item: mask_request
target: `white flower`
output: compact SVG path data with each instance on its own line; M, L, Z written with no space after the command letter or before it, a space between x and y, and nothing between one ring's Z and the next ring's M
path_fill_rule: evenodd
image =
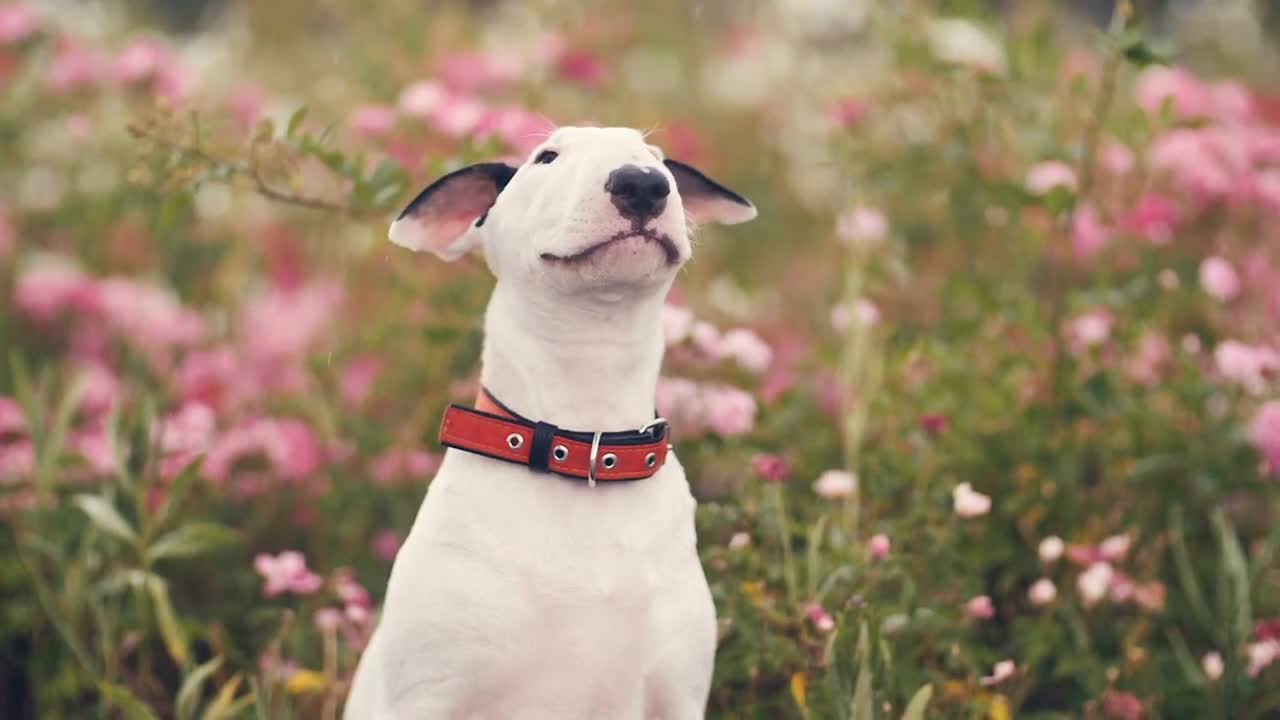
M994 666L992 674L981 679L982 686L993 686L1002 682L1013 676L1016 671L1016 664L1011 658L997 662Z
M1004 74L1008 65L1003 45L982 28L970 21L956 18L930 20L926 29L929 45L935 57L944 62L969 67L978 71L996 74Z
M1114 571L1111 565L1105 562L1095 562L1077 578L1077 588L1085 607L1092 607L1107 594L1112 579L1114 575Z
M1221 677L1224 671L1224 660L1220 653L1212 651L1205 654L1202 659L1202 669L1206 677L1210 682L1215 681Z
M1056 599L1057 591L1056 587L1050 579L1046 578L1041 578L1034 583L1030 588L1028 592L1029 601L1035 606L1042 606L1050 604Z
M813 488L815 493L827 499L838 499L847 497L853 494L857 488L857 477L845 471L833 469L823 472L814 483Z
M734 551L743 549L750 545L750 535L745 532L736 532L730 539L727 546L729 550Z
M1043 539L1039 545L1038 552L1040 559L1047 564L1055 562L1063 555L1065 548L1065 543L1059 536L1051 536Z
M1098 548L1100 554L1104 560L1111 562L1115 562L1124 558L1130 548L1132 541L1128 534L1120 534L1105 538Z
M987 514L991 507L991 498L974 490L969 482L959 484L953 491L954 513L963 518L972 518Z

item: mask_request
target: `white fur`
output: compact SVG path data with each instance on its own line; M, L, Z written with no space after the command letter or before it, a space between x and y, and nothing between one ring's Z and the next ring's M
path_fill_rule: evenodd
M358 669L345 713L349 720L402 720L410 718L683 719L702 717L709 690L716 642L715 610L696 550L692 494L674 453L654 477L636 482L587 484L450 449L392 569L380 623ZM680 255L674 264L654 241L639 238L619 241L573 264L544 259L542 255L570 256L627 228L603 188L610 170L628 163L668 170L636 130L564 128L543 145L561 153L551 165L524 164L499 196L484 224L449 243L450 254L480 245L498 281L486 312L481 382L503 402L523 415L573 429L610 431L640 428L653 417L654 392L663 353L662 300L690 250L684 210L674 186L665 211L650 226L669 235ZM418 245L412 233L398 232L407 245Z

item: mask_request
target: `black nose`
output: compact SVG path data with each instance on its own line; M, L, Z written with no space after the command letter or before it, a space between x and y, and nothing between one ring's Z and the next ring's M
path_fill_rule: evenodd
M665 208L667 196L670 192L669 182L661 171L651 168L643 168L633 165L625 165L611 172L605 185L605 190L610 194L613 203L623 217L637 221L643 221L660 215Z

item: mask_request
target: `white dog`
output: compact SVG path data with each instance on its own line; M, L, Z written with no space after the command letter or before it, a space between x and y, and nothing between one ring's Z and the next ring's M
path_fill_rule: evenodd
M661 321L664 297L691 250L686 221L736 223L755 217L754 205L686 165L668 160L636 130L621 128L560 128L517 169L497 162L470 166L447 175L425 189L390 228L392 242L451 260L480 247L497 282L486 312L481 394L475 411L451 406L442 424L441 441L451 446L392 569L381 620L355 676L345 715L350 720L463 718L630 719L703 717L716 647L715 609L696 549L693 500L681 466L668 449L666 423L654 420L655 389L664 349Z

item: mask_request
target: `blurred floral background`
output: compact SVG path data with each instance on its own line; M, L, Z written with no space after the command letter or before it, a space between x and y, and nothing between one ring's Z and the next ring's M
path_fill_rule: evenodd
M754 199L761 218L731 231L708 227L667 303L667 361L658 396L697 497L701 549L721 622L710 718L1264 718L1280 713L1280 98L1275 3L1240 0L1107 3L798 0L601 2L516 1L0 2L0 519L0 716L8 718L334 718L375 620L389 567L441 457L434 432L443 404L474 397L481 313L492 281L479 260L448 266L389 245L387 222L424 183L465 162L522 155L554 124L629 124Z

